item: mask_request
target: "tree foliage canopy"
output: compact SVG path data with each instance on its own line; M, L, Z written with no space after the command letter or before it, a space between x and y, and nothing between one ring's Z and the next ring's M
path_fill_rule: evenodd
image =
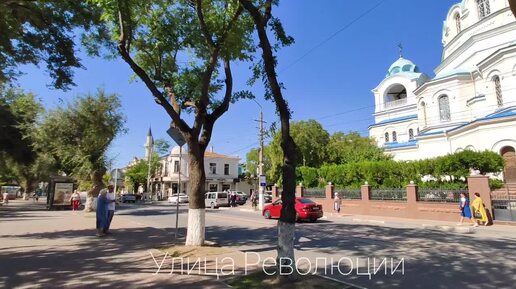
M73 84L73 68L78 68L82 66L76 54L75 34L83 30L90 31L96 31L96 35L101 35L103 27L98 25L100 13L98 9L84 1L64 0L41 0L35 1L5 0L0 2L0 83L9 82L20 74L19 67L24 64L32 64L37 65L41 62L45 62L47 71L53 81L52 86L59 89L65 89Z
M118 97L114 94L107 95L103 90L98 90L95 95L89 94L78 97L66 107L60 107L49 112L38 131L36 144L40 150L46 151L55 158L64 172L77 177L86 177L93 171L102 171L101 177L103 176L108 160L105 153L116 136L124 132L125 119L120 109L120 103Z

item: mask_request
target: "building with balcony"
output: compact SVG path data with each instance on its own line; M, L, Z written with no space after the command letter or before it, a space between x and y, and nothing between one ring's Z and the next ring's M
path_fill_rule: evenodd
M180 191L188 193L190 189L189 182L189 159L187 149L183 148L181 152L181 163L179 159L180 151L178 145L171 150L170 154L160 157L159 164L157 171L152 173L151 183L152 193L159 193L164 197L170 196L178 191L179 177L181 180L181 184ZM212 150L206 152L204 161L206 177L206 181L205 185L206 191L211 191L236 190L239 181L238 176L238 170L240 158L237 156L229 156L216 153Z
M504 156L507 161L505 176L507 180L516 182L516 21L511 11L507 0L464 0L449 9L443 24L442 37L443 49L441 62L434 70L435 76L431 78L420 71L415 63L401 56L389 68L386 76L373 91L376 106L374 114L375 122L369 128L370 136L382 147L397 160L411 160L435 157L452 153L467 149L476 150L491 150Z

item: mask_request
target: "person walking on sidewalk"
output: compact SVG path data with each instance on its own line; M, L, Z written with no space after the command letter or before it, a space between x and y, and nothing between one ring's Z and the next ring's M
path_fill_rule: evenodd
M474 193L475 198L472 203L473 217L474 215L475 221L475 225L473 226L478 226L479 222L483 222L484 226L488 226L488 219L484 204L478 192Z
M334 196L334 211L337 211L335 212L340 213L341 205L342 202L340 198L338 193L335 193Z
M114 192L114 188L113 184L108 186L108 191L106 195L107 200L108 204L107 203L108 214L107 225L105 230L104 233L108 233L114 214L115 210L116 197Z
M76 189L74 192L71 197L70 199L71 199L72 206L72 210L75 211L79 209L80 201L80 196Z
M105 229L107 228L108 216L108 201L106 196L107 194L107 190L103 189L102 189L99 194L98 199L97 197L96 214L96 221L97 237L101 237L105 235Z
M460 221L457 225L462 225L463 223L464 218L470 219L473 224L476 224L472 217L470 206L470 202L469 198L465 192L461 192L460 195L460 200L459 204L461 212L460 215L461 216Z
M252 190L251 192L250 201L251 199L252 208L256 210L257 206L257 198L256 194L254 190Z

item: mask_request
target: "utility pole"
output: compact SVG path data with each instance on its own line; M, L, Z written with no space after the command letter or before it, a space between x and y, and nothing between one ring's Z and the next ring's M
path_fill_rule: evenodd
M259 176L258 175L259 189L258 206L260 210L263 210L264 204L264 193L266 184L266 180L265 176L263 172L263 164L264 142L264 128L263 123L264 125L263 116L263 109L261 105L254 99L252 99L260 108L260 120L254 120L260 122L260 132L259 136L260 138L259 161L258 168L257 172Z
M263 139L264 135L263 124L263 112L261 109L260 114L260 140L259 161L259 173L260 177L259 182L260 180L259 195L259 209L263 211L264 203L264 191L265 187L264 187L262 182L263 170L263 160L264 144Z

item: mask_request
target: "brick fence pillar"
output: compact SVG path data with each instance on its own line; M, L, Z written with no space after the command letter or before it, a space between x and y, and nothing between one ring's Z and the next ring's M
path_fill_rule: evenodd
M297 187L296 185L296 197L304 197L304 187L301 182Z
M485 176L470 176L467 178L469 193L469 197L472 202L474 198L474 193L479 193L484 203L485 207L488 212L492 217L492 211L491 190L489 184L489 177Z
M327 186L326 184L325 191L325 199L333 199L334 197L334 185L333 185L330 183L329 182Z
M272 195L277 198L280 197L278 188L276 184L275 183L272 187Z
M407 198L407 202L409 206L415 206L417 201L417 195L418 189L417 185L412 184L408 184L406 188Z
M369 201L371 198L371 186L367 184L361 186L361 193L362 201Z

